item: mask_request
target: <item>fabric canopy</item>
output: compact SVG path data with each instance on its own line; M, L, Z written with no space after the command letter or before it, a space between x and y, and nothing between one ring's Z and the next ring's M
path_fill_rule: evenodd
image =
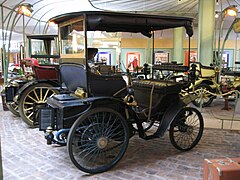
M53 21L58 24L77 17L82 16L86 17L87 23L87 31L95 31L97 30L111 32L128 32L141 33L147 37L151 37L151 32L153 31L181 27L185 27L187 34L191 37L193 34L192 22L192 18L183 17L169 16L150 15L142 14L118 13L119 12L91 11L85 12L77 12L60 15L50 19L50 21Z

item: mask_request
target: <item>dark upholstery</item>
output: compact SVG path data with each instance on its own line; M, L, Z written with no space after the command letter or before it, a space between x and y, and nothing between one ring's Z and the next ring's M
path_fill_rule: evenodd
M152 106L156 107L157 106L158 106L161 101L166 95L170 95L169 97L173 96L175 93L178 97L178 95L181 91L181 89L182 85L179 83L169 81L165 81L157 80L149 79L151 80L141 80L133 81L133 86L132 86L134 90L134 95L137 102L140 107L145 107L143 108L149 107L150 99L152 90L153 90L152 99ZM169 104L170 102L170 98L168 102ZM153 87L154 85L154 89Z
M62 63L60 67L60 73L62 82L65 83L66 87L71 91L74 91L78 88L76 87L81 87L85 89L86 91L87 87L86 72L86 68L85 66L81 64L71 63Z
M58 68L53 66L33 66L33 70L36 76L36 79L40 80L43 79L53 80L57 80L59 79L59 75Z
M126 83L121 75L99 75L91 73L92 74L89 74L90 89L90 93L94 96L112 96L118 91L126 87ZM127 91L126 90L122 92L124 93L123 94Z
M92 96L112 96L117 92L122 89L126 87L126 83L122 77L123 76L115 75L104 75L106 76L94 74L90 72L88 72L89 91L89 95ZM86 70L85 66L81 64L71 63L65 63L60 66L60 72L62 81L70 91L74 91L78 88L76 87L81 87L85 89L86 91L87 87L87 81ZM126 90L121 93L125 95L126 91Z

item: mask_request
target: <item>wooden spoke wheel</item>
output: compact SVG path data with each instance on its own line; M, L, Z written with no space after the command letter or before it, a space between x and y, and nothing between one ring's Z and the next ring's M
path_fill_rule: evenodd
M53 95L59 93L55 90L54 90L52 85L45 83L39 83L28 87L22 94L20 98L19 105L19 111L20 115L24 122L26 122L30 127L34 127L37 122L35 122L36 120L36 114L35 109L36 110L42 106L45 106L47 101L47 98L53 96Z
M18 108L18 104L16 102L12 102L10 103L6 103L7 107L11 113L12 112L15 116L21 117L20 116Z
M198 107L200 107L201 102L202 103L202 107L206 107L210 105L212 102L214 98L214 96L208 93L205 93L206 91L213 92L215 91L208 85L206 84L200 84L195 86L195 90L194 92L197 96L197 97L193 102L194 105ZM203 92L201 96L201 91ZM202 95L202 100L201 98Z

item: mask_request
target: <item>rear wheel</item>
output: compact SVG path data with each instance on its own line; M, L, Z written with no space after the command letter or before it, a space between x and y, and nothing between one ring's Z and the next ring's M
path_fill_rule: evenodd
M85 172L93 174L102 172L106 171L116 165L118 161L122 158L127 148L129 139L129 135L128 126L126 120L117 112L109 108L95 108L85 113L77 119L70 130L69 135L67 139L67 146L70 158L74 165L81 170Z
M206 91L210 92L214 92L214 91L209 85L205 84L198 84L200 85L196 85L195 88L194 92L197 96L197 97L193 102L194 105L198 107L200 107L200 106L202 102L202 107L206 107L210 105L212 102L214 98L214 96L208 93L206 93ZM201 97L201 95L202 96L202 100ZM201 94L202 92L202 95Z
M54 96L52 95L59 93L55 90L54 90L52 85L45 83L39 83L28 87L22 94L19 101L19 112L21 117L25 123L27 123L30 127L34 127L36 124L35 120L36 116L36 112L33 112L37 109L41 107L46 105L47 99L49 97Z
M7 107L11 113L12 112L15 116L21 117L20 116L18 108L18 104L14 102L10 102L12 103L6 103Z
M201 138L203 133L204 125L203 119L201 114L197 109L190 107L185 107L177 114L175 118L171 124L169 133L170 137L170 140L173 146L177 149L182 151L186 151L190 150L197 145Z

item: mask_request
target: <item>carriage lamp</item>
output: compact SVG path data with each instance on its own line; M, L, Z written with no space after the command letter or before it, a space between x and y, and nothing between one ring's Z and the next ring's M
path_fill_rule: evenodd
M23 14L29 17L30 17L33 11L32 7L33 7L31 4L27 3L22 3L24 4L20 4L18 8L18 12L19 14Z

